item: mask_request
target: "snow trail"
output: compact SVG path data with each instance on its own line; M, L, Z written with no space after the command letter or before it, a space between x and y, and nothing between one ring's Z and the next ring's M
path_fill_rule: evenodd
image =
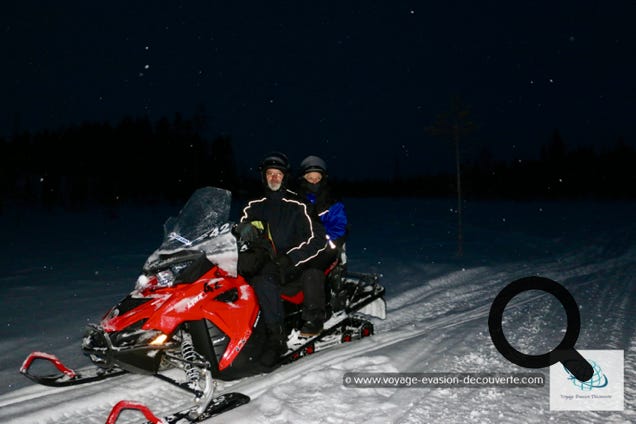
M451 219L445 201L389 200L383 216L370 214L369 200L358 199L350 207L355 228L348 250L351 270L382 273L381 283L386 286L387 320L373 319L375 335L311 355L266 375L260 375L230 382L218 382L218 391L239 391L253 397L250 403L213 419L209 423L410 423L433 422L516 423L521 418L528 423L561 422L568 424L636 422L636 322L632 315L636 307L636 234L630 217L636 216L636 205L596 205L592 210L605 218L572 217L572 210L585 211L589 208L568 205L561 216L558 204L545 205L540 215L535 205L505 205L506 222L497 218L498 205L473 205L467 210L466 257L456 258ZM8 273L0 276L0 312L3 324L0 352L0 422L12 424L103 423L113 405L123 399L142 402L161 416L189 405L191 395L153 377L127 375L87 385L57 389L34 385L16 372L30 350L49 350L73 367L87 362L79 350L84 324L95 321L131 289L145 256L159 243L155 227L145 243L109 245L97 237L90 244L92 252L80 254L78 262L56 254L47 256L44 247L28 259L25 248L17 248L23 254L14 262L3 260ZM569 289L580 307L581 330L576 349L623 349L625 353L625 412L595 412L549 411L549 369L535 370L546 377L546 386L539 388L440 388L350 388L342 384L345 372L489 372L522 373L529 371L508 361L493 347L486 322L493 298L508 283L531 274L552 278ZM549 294L528 292L511 301L504 315L504 330L518 349L539 353L552 347L565 330L563 309ZM142 423L140 416L126 413L120 423ZM109 240L120 242L128 238L109 229ZM49 302L41 301L41 294L50 292ZM67 228L52 222L44 228ZM408 211L430 211L429 217ZM538 216L516 216L512 213L534 213ZM74 246L66 246L64 251L72 255ZM98 225L94 222L81 225L87 229ZM141 221L126 220L132 227Z

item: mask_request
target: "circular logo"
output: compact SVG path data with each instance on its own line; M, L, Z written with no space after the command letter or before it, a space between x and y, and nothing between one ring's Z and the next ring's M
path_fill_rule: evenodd
M608 378L603 372L601 368L597 363L593 361L589 361L593 369L593 377L586 381L581 381L569 372L566 367L566 371L569 375L568 379L572 382L572 384L578 388L583 391L591 391L592 389L596 389L606 387L608 384Z
M594 374L592 366L573 348L580 332L580 316L578 307L574 299L567 289L555 281L543 277L531 276L514 281L503 288L495 298L491 306L488 322L490 335L494 345L505 358L518 365L528 368L539 368L548 367L559 361L580 381L588 381ZM555 349L542 355L528 355L520 352L510 345L505 336L502 327L503 313L508 303L516 296L521 293L530 290L540 290L551 294L556 297L565 309L567 317L567 328L564 338Z

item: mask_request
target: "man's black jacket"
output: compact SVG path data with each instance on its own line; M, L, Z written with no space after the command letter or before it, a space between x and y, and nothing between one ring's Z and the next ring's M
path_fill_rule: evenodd
M295 192L285 189L275 191L267 190L266 195L261 198L250 201L244 208L240 221L244 222L261 221L265 224L276 254L286 254L291 260L293 265L298 267L316 257L327 245L325 230L321 223L315 220L307 209L306 204L299 199Z

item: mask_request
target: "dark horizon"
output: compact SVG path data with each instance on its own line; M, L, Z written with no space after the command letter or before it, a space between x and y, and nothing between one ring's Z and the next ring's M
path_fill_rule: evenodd
M155 122L144 119L124 119L116 127L106 123L86 123L56 131L25 133L8 140L0 140L0 154L3 158L1 194L7 204L15 202L48 207L81 208L91 204L100 204L112 207L120 204L168 201L182 202L197 188L210 185L230 189L237 197L259 194L262 188L256 164L249 167L242 166L237 160L240 155L231 136L220 135L212 139L205 138L197 130L197 116L190 118L180 116L171 121L165 118ZM481 150L479 156L461 161L462 197L469 199L636 199L636 150L619 138L613 146L601 149L572 147L555 129L550 140L538 147L535 159L519 158L508 161L497 160L488 150ZM329 176L335 188L343 197L452 197L457 193L457 175L455 171L435 172L425 169L416 174L404 175L398 162L386 164L388 172L367 178L356 178L346 174ZM292 187L295 175L289 180Z

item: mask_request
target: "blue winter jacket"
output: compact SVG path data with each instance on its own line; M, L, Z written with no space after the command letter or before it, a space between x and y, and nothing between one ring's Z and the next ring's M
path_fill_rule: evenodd
M335 242L344 242L343 238L346 234L348 221L343 202L338 201L330 205L319 205L316 201L316 194L309 192L305 194L308 202L314 205L316 214L318 215L325 228L325 230L329 239Z

